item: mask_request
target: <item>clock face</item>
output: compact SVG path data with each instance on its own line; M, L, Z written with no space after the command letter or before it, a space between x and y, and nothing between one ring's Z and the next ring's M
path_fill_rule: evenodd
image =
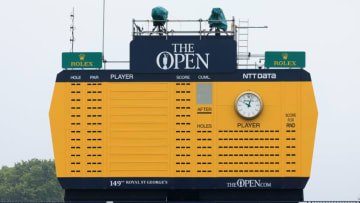
M246 119L252 119L258 116L261 112L263 108L263 104L262 100L260 96L254 92L250 91L246 91L246 92L241 93L237 98L235 102L235 109L239 115Z

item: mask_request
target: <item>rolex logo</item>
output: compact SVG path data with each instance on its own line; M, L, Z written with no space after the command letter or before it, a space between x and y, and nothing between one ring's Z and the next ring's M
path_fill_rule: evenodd
M79 57L82 62L85 58L85 54L79 54Z
M283 53L282 56L283 59L286 60L287 60L288 56L288 53Z

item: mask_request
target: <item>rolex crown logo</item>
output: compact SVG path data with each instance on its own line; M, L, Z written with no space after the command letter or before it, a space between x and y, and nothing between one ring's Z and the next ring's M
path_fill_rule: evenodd
M79 54L79 57L82 62L85 58L85 54Z
M287 60L288 56L288 53L283 53L282 56L284 60Z

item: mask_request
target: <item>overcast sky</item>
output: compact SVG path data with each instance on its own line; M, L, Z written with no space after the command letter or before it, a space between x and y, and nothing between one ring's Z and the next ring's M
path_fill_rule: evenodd
M153 7L160 5L168 9L170 19L208 19L212 7L221 7L228 19L234 16L238 18L249 19L252 25L268 25L270 29L250 30L250 51L254 53L263 53L267 50L304 50L307 55L307 69L312 76L319 114L311 178L305 190L305 200L354 200L360 197L360 134L359 116L360 68L359 64L360 30L360 0L321 0L300 0L296 1L282 0L166 0L137 0L125 1L107 0L106 19L105 56L107 60L128 60L132 18L141 19L149 19ZM61 70L61 52L70 51L70 19L69 14L74 5L76 34L75 51L101 51L102 23L102 0L1 0L0 11L0 62L1 66L0 83L0 166L5 165L11 166L16 162L33 158L51 159L53 155L48 114L56 76ZM128 68L124 65L118 65L112 68ZM185 29L185 25L178 25L180 29Z

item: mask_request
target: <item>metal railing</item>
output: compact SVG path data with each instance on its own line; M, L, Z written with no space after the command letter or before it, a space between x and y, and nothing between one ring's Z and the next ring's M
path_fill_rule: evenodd
M240 29L259 28L269 28L266 26L243 26L237 25L234 17L230 20L205 20L201 19L195 20L139 20L133 19L132 24L132 34L133 38L136 36L146 36L157 35L164 36L168 39L168 36L181 35L194 35L199 36L200 39L211 34L218 35L225 35L233 37L237 44L239 44L238 33ZM252 54L249 52L241 54L237 53L238 68L250 67L255 68L264 68L263 66L264 58L264 54ZM230 31L217 29L213 31L214 30L208 26L209 22L225 22L231 22ZM198 27L191 30L174 29L174 23L191 23ZM248 60L251 58L258 58L259 62L256 61L252 63L241 64L239 61L244 60ZM163 22L164 26L160 29L156 30L156 26L152 26L154 22ZM147 26L143 26L145 22ZM146 28L144 31L144 27Z
M194 34L199 35L200 39L204 36L212 34L222 34L232 36L236 37L236 32L235 17L231 20L205 20L201 19L195 20L137 20L133 19L132 28L132 36L150 35L154 34L157 35L161 35L166 37L175 35ZM211 28L205 29L204 23L208 23L211 22L231 22L231 31L216 29L213 32ZM175 30L173 26L172 27L173 23L195 23L195 26L198 26L198 28L193 30ZM154 22L163 22L164 26L162 30L155 30L155 26L151 31L150 28ZM147 23L147 28L148 29L144 30L144 26L137 25L140 23Z

